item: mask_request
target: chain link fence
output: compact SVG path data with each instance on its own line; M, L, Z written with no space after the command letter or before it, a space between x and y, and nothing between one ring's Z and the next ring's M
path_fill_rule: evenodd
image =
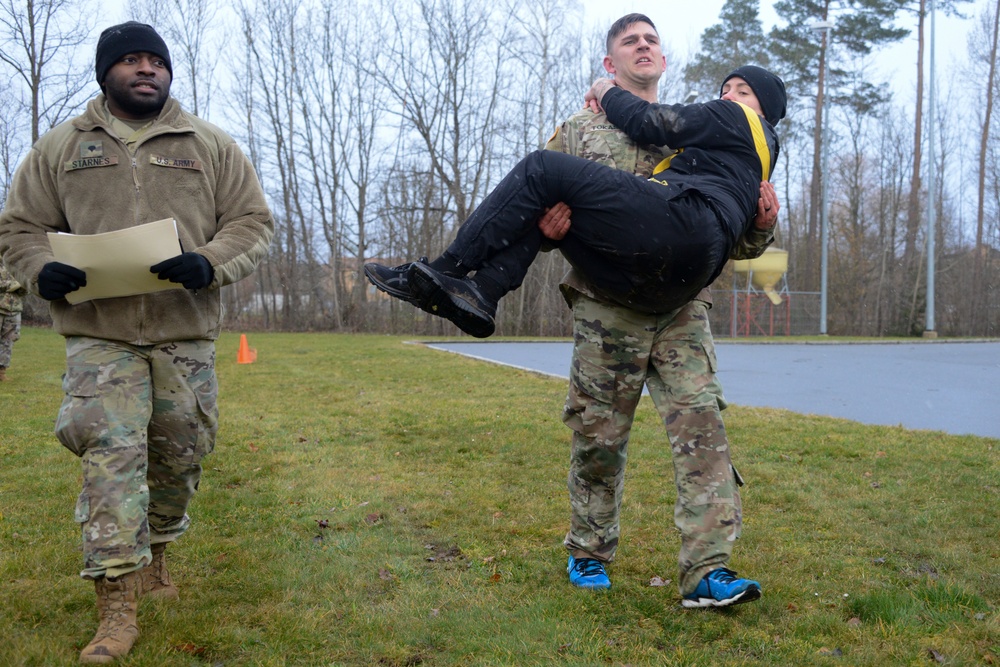
M783 292L777 295L781 302L776 304L763 292L733 291L713 289L713 306L710 312L710 324L715 337L743 338L748 337L818 335L820 331L820 292Z

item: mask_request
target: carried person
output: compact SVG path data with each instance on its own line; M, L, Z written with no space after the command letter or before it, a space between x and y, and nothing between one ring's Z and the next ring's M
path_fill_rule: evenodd
M391 268L374 263L365 265L366 276L379 289L450 321L470 335L483 338L493 335L498 300L520 285L544 238L536 223L545 210L563 201L572 211L573 225L558 249L606 299L643 313L671 312L689 301L718 276L732 251L753 221L761 195L760 182L768 180L778 157L778 138L773 126L785 115L786 97L783 81L763 68L744 66L725 79L721 98L702 104L659 105L635 96L605 77L594 82L585 99L604 110L609 120L639 144L668 145L675 149L646 179L575 156L546 151L534 151L516 165L461 226L454 241L439 257L428 263L418 261Z

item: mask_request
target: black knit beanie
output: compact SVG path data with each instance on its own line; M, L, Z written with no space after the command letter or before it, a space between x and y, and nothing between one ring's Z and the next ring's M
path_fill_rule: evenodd
M738 68L724 78L723 85L732 78L738 77L747 82L759 101L764 117L772 126L776 126L778 122L785 117L787 97L784 83L780 78L763 68L752 65L747 65Z
M97 44L95 64L96 81L102 85L109 69L125 55L131 53L147 52L161 57L165 62L167 70L172 74L172 67L168 48L164 41L150 25L132 21L106 28L101 34Z

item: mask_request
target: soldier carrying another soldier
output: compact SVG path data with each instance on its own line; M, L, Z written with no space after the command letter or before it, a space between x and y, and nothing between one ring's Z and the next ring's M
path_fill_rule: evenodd
M570 528L563 542L569 553L569 580L573 585L593 590L612 587L605 565L614 560L620 539L620 517L632 423L645 385L664 426L673 461L676 496L674 521L681 538L677 579L684 607L728 606L756 599L761 593L759 582L737 577L729 567L734 545L742 530L741 480L731 462L731 448L721 413L727 406L716 372L717 362L708 313L713 299L707 287L680 308L666 313L642 313L601 297L581 272L573 267L559 286L574 315L572 364L563 420L573 432L568 483L571 513ZM600 114L586 107L562 123L545 148L583 157L648 178L658 164L672 152L668 146L638 145ZM603 64L618 86L648 101L656 103L658 83L666 65L658 32L648 16L630 13L615 22L608 31ZM756 216L729 256L735 259L758 257L774 240L773 230L780 206L771 182L762 181ZM569 230L557 225L565 213L556 207L538 222L543 234L558 242ZM740 72L752 79L753 69ZM615 377L613 387L604 379Z
M647 179L572 155L539 150L521 161L461 226L454 242L434 261L421 260L396 267L366 264L366 275L380 290L449 320L476 338L493 335L498 299L519 286L545 237L560 238L559 248L598 300L632 317L647 317L642 328L671 329L674 316L688 317L685 308L719 275L724 264L764 216L765 238L775 219L766 213L778 204L767 181L777 160L778 142L774 126L785 116L786 96L783 81L761 67L743 66L725 77L717 100L693 105L657 105L604 78L595 81L585 98L593 111L605 110L608 119L634 143L671 147ZM686 418L673 435L678 488L685 493L676 511L699 514L698 520L677 521L682 530L681 590L685 607L723 606L760 597L760 586L724 567L740 528L739 496L719 412L723 406L711 392L692 392L692 403L675 410L664 400L665 419ZM635 385L639 392L613 407L594 401L567 401L565 421L585 437L574 441L575 457L570 482L571 495L587 496L583 486L592 483L609 496L604 504L610 519L591 526L582 506L574 504L574 520L567 542L571 582L588 587L610 587L602 562L612 558L617 541L617 510L629 427L646 372L641 372ZM593 380L591 393L614 397L619 385L618 372L608 372ZM711 383L715 370L703 369L686 378L695 383ZM613 413L607 428L591 428L610 407ZM633 22L656 34L647 18ZM535 224L549 207L553 219ZM716 433L711 442L701 442L705 432ZM705 454L722 446L718 456Z

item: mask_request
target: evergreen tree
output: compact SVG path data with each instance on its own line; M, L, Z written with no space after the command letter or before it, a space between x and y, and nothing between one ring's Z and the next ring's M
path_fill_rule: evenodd
M701 50L684 69L684 81L694 90L700 92L702 100L716 98L722 78L741 65L751 64L767 67L770 60L767 43L759 16L759 0L726 0L720 14L720 21L703 32L701 38Z
M835 91L845 82L851 82L851 104L855 109L874 108L882 96L879 85L858 86L856 73L843 66L835 67L834 63L840 64L857 62L877 48L899 40L910 32L894 25L898 14L908 0L778 0L774 9L787 24L773 28L770 36L772 57L778 61L791 99L814 99L813 159L805 261L802 266L816 267L810 286L818 286L819 262L818 223L820 208L822 178L821 165L822 112L824 96L830 91L832 103L837 101ZM819 32L813 28L817 22L833 22L833 29ZM828 70L831 81L826 80Z

